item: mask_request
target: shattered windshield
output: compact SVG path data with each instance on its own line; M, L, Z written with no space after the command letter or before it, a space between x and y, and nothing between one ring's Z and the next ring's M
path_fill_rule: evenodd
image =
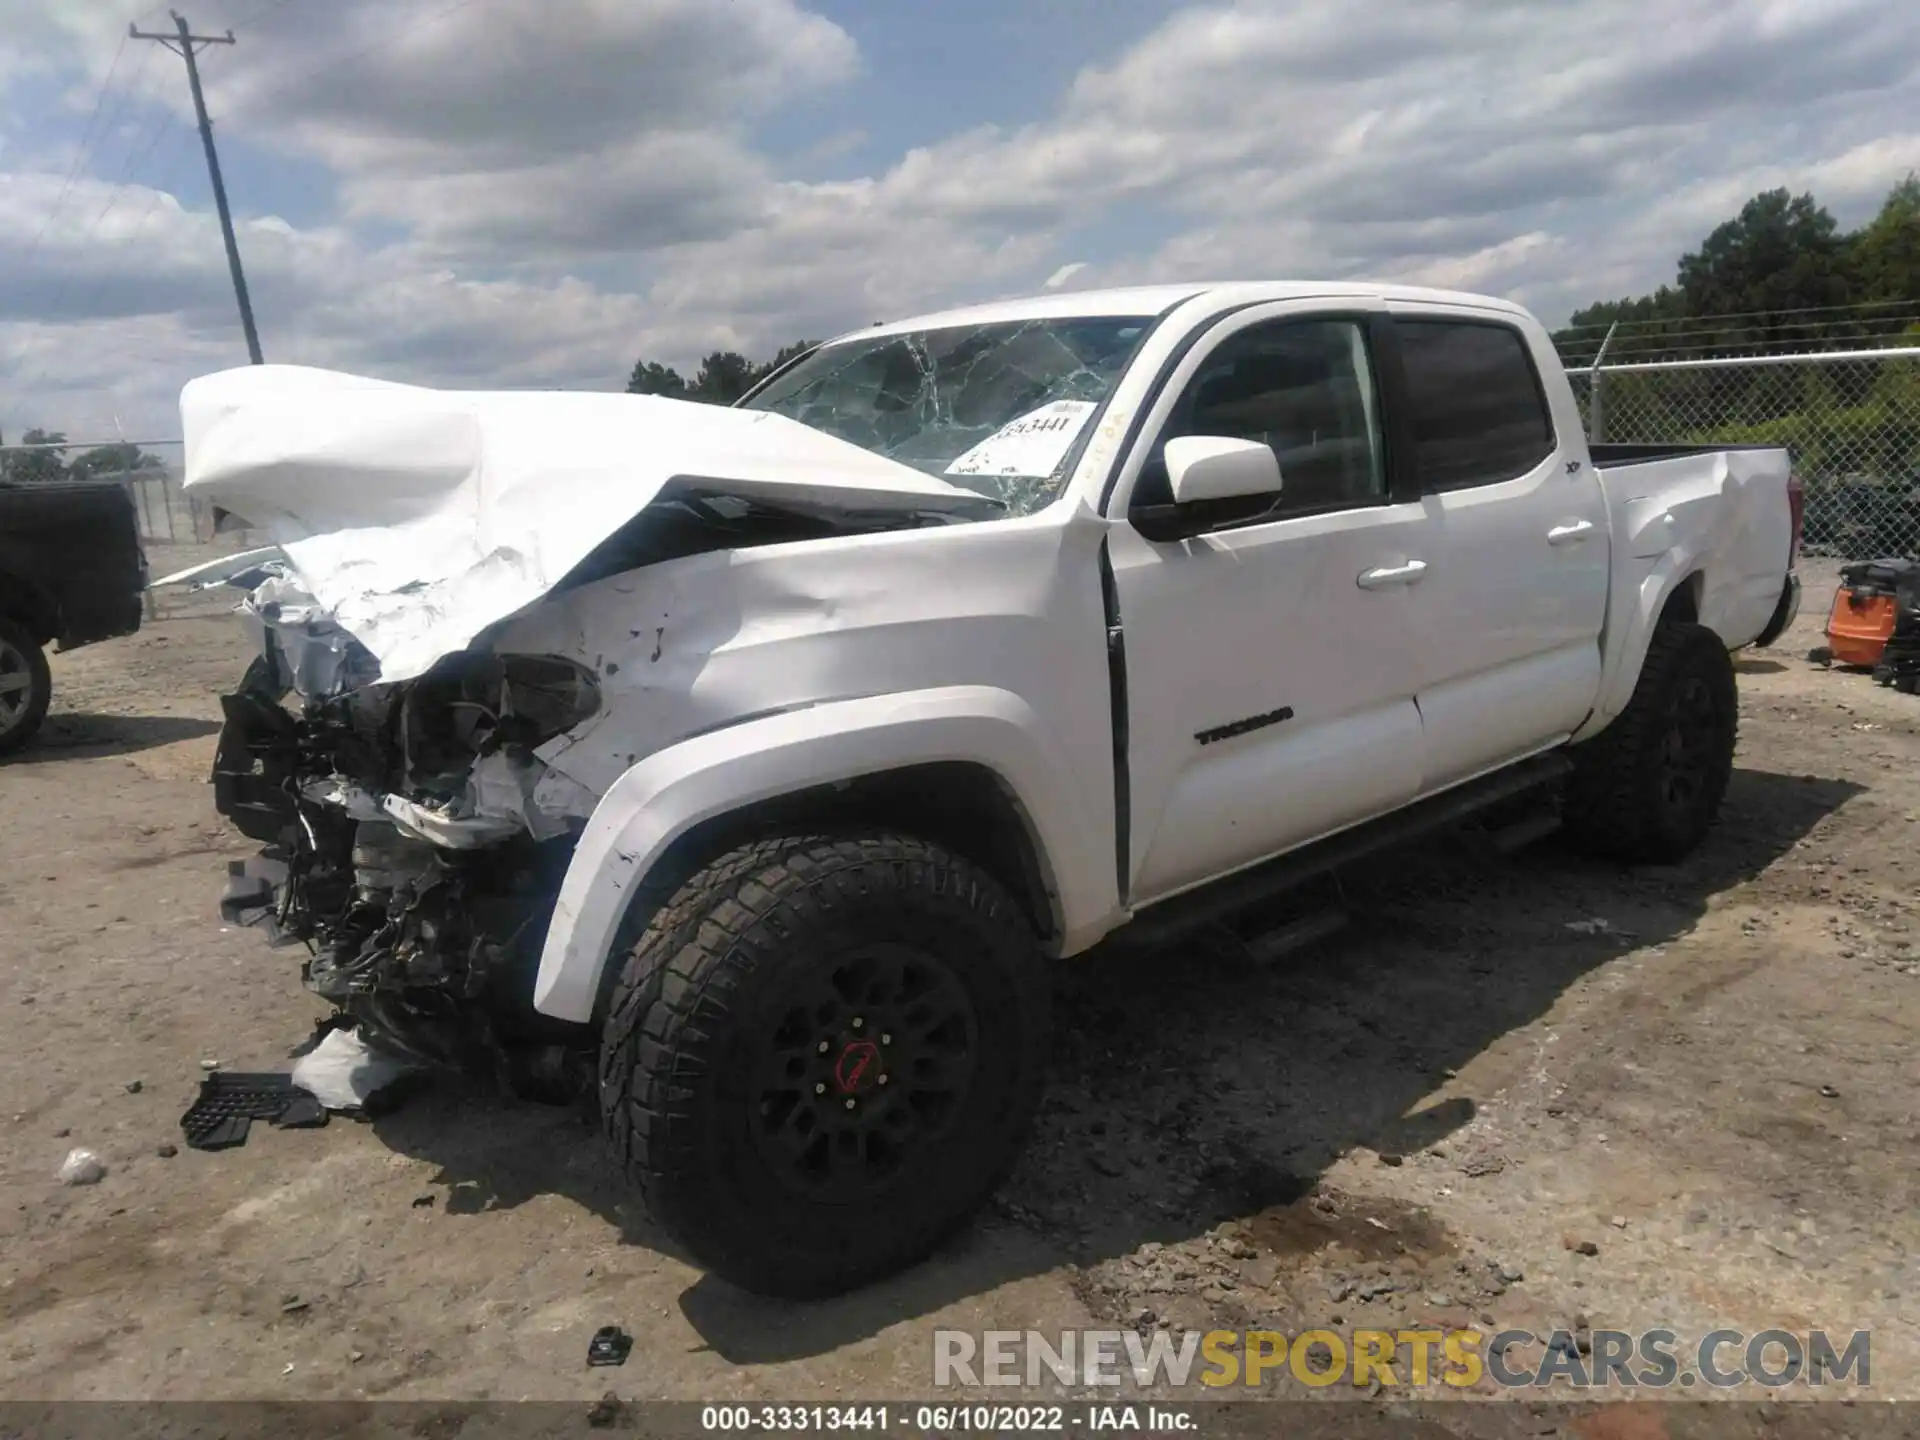
M1092 417L1116 383L1153 319L1145 316L1055 318L927 330L850 341L818 350L744 402L745 408L773 411L869 450L999 500L1009 515L1031 515L1055 498L1078 454Z

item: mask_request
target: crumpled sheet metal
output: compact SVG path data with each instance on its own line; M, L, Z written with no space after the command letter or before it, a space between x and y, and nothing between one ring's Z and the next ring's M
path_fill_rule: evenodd
M462 794L443 805L426 804L391 792L376 793L338 775L305 782L300 790L308 800L338 809L359 821L391 821L409 835L445 849L479 849L524 831L538 842L565 833L570 819L584 819L591 814L597 795L536 758L496 751L480 758L473 766Z
M241 516L275 540L323 614L377 657L383 682L411 679L497 621L540 598L595 548L678 479L738 493L778 493L853 509L952 510L979 505L979 495L775 414L643 396L562 392L455 392L408 386L306 367L266 365L224 371L194 380L181 393L186 491Z
M293 689L303 697L322 698L354 687L357 669L365 668L365 657L356 654L353 638L333 623L319 602L285 571L282 562L268 562L273 573L244 597L239 612L258 650L265 654L265 638L271 633Z

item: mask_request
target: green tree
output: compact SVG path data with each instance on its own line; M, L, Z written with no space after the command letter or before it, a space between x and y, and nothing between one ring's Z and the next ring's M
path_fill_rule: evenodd
M762 368L761 373L756 379L762 378L816 348L820 342L814 341L802 341L784 347L777 352L772 361Z
M1850 247L1833 216L1808 193L1795 197L1783 188L1756 195L1743 206L1738 216L1715 228L1697 250L1681 257L1678 278L1689 316L1745 316L1734 329L1762 341L1810 338L1805 316L1784 313L1845 305L1855 290L1849 273Z
M641 360L635 364L627 385L627 393L636 394L658 395L676 399L687 398L688 387L684 378L675 370L659 363Z
M1920 175L1911 172L1890 191L1877 217L1852 238L1851 259L1862 300L1920 306Z
M677 370L656 362L643 360L635 364L627 384L627 393L659 395L671 398L726 405L733 404L774 371L817 347L818 341L802 341L782 347L769 362L757 364L738 352L716 351L705 357L690 384Z
M9 452L7 458L7 479L22 483L38 483L66 478L68 472L63 448L21 449ZM26 431L19 443L24 446L64 446L67 438L63 432L49 432L36 428Z
M759 367L738 352L716 351L705 357L690 386L690 398L710 403L731 404L747 392L760 375Z
M164 468L160 457L141 450L133 443L122 442L92 448L80 454L68 465L69 473L75 478L93 478L124 475L136 471Z

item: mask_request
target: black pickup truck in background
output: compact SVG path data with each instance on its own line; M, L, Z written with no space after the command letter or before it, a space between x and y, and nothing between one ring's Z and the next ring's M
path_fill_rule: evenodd
M0 483L0 756L23 746L40 727L51 697L51 680L44 647L53 642L63 651L139 630L148 572L133 501L120 483L55 481L42 483Z

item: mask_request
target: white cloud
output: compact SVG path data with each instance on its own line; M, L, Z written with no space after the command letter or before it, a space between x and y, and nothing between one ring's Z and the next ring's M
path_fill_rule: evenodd
M302 10L273 39L234 56L222 74L221 104L237 124L323 162L336 173L349 219L396 221L447 253L482 260L510 249L519 260L638 250L729 233L753 223L772 178L748 141L749 125L783 104L843 84L859 72L859 50L840 27L788 0L585 0L539 10L475 3L422 8L398 25L386 0L351 0Z
M1669 281L1677 257L1760 188L1810 189L1855 223L1920 155L1911 119L1920 96L1920 8L1865 0L1613 0L1384 0L1359 8L1276 0L1183 8L1120 54L1088 53L1077 75L1031 124L966 124L857 178L807 183L796 172L889 133L889 114L837 112L778 161L764 139L856 86L870 65L847 32L793 0L572 0L531 11L502 3L274 5L257 33L220 57L218 106L231 131L328 167L340 204L324 225L252 219L241 238L270 355L451 383L618 384L638 354L685 365L716 345L755 352L937 304L1043 287L1234 274L1398 278L1513 294L1555 320L1575 305ZM31 261L22 260L71 156L8 113L0 162L0 423L28 404L63 417L90 403L165 415L182 371L233 357L238 332L211 217L133 187L92 230L106 187L85 180ZM78 116L125 18L107 0L0 0L0 75L52 76ZM195 24L218 28L242 0L209 0ZM185 87L170 82L152 93L182 115Z

